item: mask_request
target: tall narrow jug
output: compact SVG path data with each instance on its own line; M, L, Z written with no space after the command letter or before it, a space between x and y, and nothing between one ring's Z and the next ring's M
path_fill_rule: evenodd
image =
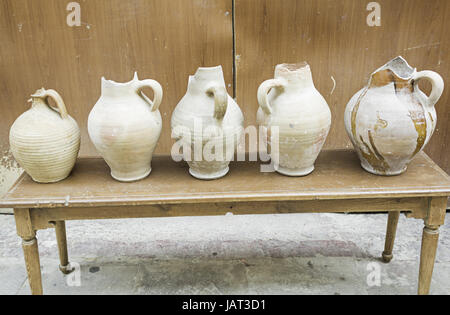
M327 138L331 124L331 112L326 101L314 86L312 75L309 65L305 62L298 64L282 64L277 66L275 72L275 78L262 83L258 91L258 99L260 106L257 116L257 120L260 126L266 127L268 132L271 158L277 172L289 176L305 176L314 171L314 164Z
M237 103L227 94L222 66L207 68L199 68L194 76L189 77L188 89L186 94L178 104L172 116L172 134L183 151L184 159L188 162L190 174L196 178L206 180L216 179L225 176L229 171L229 163L233 158L243 130L243 115Z

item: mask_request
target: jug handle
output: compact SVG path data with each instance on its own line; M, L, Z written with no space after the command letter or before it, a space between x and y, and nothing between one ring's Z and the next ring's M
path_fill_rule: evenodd
M214 118L220 121L222 121L226 113L228 106L228 95L227 91L225 87L219 86L212 86L214 87L210 87L207 91L207 94L211 95L212 94L214 96L215 102Z
M52 108L48 103L47 99L50 97L54 100L56 104L59 111L60 116L64 119L68 118L68 113L64 102L62 98L59 93L52 89L46 90L43 89L38 91L39 93L40 94L35 94L31 96L32 98L36 97L37 98L45 99L45 100L50 108Z
M137 92L145 101L151 105L151 109L153 113L154 112L158 110L162 102L163 98L163 89L159 82L158 82L154 80L149 79L145 80L139 81L137 88ZM142 89L146 87L150 87L154 92L154 99L152 102L142 91Z
M257 95L259 104L262 109L266 115L271 115L272 113L272 108L270 104L269 105L268 95L269 91L273 88L278 87L283 89L285 85L285 81L281 79L272 79L266 81L261 84L258 90L258 94Z
M432 90L430 95L428 98L428 102L429 106L433 107L439 100L443 93L444 89L444 83L443 79L438 73L431 71L422 71L415 74L414 79L414 88L419 91L418 83L421 79L425 79L429 81L430 82L432 86Z

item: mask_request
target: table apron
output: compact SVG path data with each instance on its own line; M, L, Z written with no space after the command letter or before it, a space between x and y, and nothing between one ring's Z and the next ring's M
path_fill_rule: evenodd
M321 200L299 201L224 202L216 203L188 204L165 204L128 206L94 207L78 207L42 208L30 209L30 217L35 231L52 227L52 222L74 220L116 219L133 218L170 217L197 216L219 216L231 213L235 215L307 213L352 213L398 211L409 212L411 217L424 218L428 210L431 197L412 197L410 198L379 198L357 199Z

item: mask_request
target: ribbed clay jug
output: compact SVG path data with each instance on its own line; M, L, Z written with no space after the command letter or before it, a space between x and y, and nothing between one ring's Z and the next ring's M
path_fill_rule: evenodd
M424 71L418 72L413 68L401 57L397 57L373 73L367 86L354 95L347 106L345 114L345 123L348 134L360 158L362 167L368 172L378 175L397 175L405 172L409 163L423 149L430 139L436 127L436 112L434 106L442 95L444 88L444 82L440 75L431 71ZM432 83L432 91L429 97L419 90L418 82L424 78Z
M60 181L68 177L74 166L77 158L80 146L80 130L76 121L68 115L66 107L60 95L55 90L49 90L41 89L31 96L32 105L31 109L22 114L13 124L10 131L10 147L13 155L19 164L31 177L35 181L41 183L51 183ZM57 105L58 111L50 106L48 102L49 97L53 99Z
M275 72L275 78L262 83L258 91L258 101L260 105L257 116L258 124L267 128L268 133L271 158L277 172L289 176L305 176L313 172L315 162L327 138L331 124L331 112L326 101L314 86L310 67L306 62L297 64L282 64L277 66ZM273 128L277 127L278 133Z
M162 131L162 120L159 109L163 96L162 86L155 80L146 80L140 81L136 73L134 79L127 83L118 83L102 78L102 95L90 113L88 121L88 129L89 135L97 150L105 160L111 169L111 174L114 179L125 182L136 181L147 177L151 172L151 163L153 154ZM154 101L152 101L142 93L142 89L149 86L154 92Z
M216 179L225 176L229 171L229 164L234 155L243 130L243 115L237 103L228 95L223 75L222 66L207 68L199 68L195 75L190 77L187 92L177 106L172 116L172 136L183 144L183 151L186 147L192 153L186 158L186 152L183 152L188 163L190 167L189 173L196 178L206 180Z

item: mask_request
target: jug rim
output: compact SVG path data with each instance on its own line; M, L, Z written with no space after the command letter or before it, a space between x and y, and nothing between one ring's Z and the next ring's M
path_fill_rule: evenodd
M209 71L222 70L222 66L220 65L216 66L208 67L198 67L197 72L198 70L205 71Z
M297 72L305 68L310 68L309 64L305 61L301 61L303 62L291 63L285 63L279 64L275 67L279 69L278 70L292 73L293 72Z
M31 98L44 98L45 96L46 89L43 86L42 88L37 90L36 92L31 95Z
M417 72L417 69L410 66L406 60L406 59L401 56L397 56L378 69L372 73L371 77L372 77L376 74L382 71L388 70L392 72L397 78L407 81L411 80L416 72Z
M199 79L206 78L204 79L209 79L213 78L210 76L214 76L223 77L224 73L223 74L223 69L221 65L217 66L209 67L199 67L193 76L194 78Z
M288 84L301 85L305 86L309 86L313 84L311 68L309 64L306 61L295 63L286 63L280 64L275 67L275 71L274 78L282 78L286 80Z
M127 82L115 82L117 81L106 79L103 75L101 79L102 81L102 83L106 83L112 86L116 86L119 87L119 86L123 87L131 85L139 80L137 72L136 71L132 80Z

